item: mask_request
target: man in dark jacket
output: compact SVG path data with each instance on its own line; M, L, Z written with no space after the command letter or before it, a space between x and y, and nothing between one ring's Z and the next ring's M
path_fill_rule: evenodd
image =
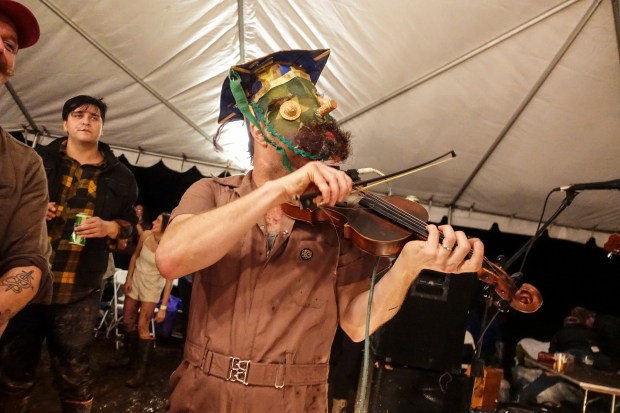
M589 327L597 334L598 340L598 344L602 353L607 355L610 359L611 369L615 371L620 371L620 316L609 314L601 314L587 309L583 307L576 307L571 310L571 315L577 317L583 323Z
M582 361L585 356L589 356L593 363L593 367L599 369L607 370L611 369L610 360L608 356L599 350L599 338L597 332L590 326L581 322L579 318L575 316L569 316L564 319L563 327L554 334L550 342L549 352L552 353L562 352L571 354L578 360Z
M90 412L92 404L92 383L89 364L89 351L94 337L93 330L98 316L101 281L107 267L110 247L116 240L130 237L134 232L137 218L133 207L137 197L137 184L131 171L114 156L108 145L99 142L107 108L101 99L81 95L68 100L63 107L63 126L68 136L36 150L43 160L48 180L50 199L47 215L49 237L52 248L53 295L51 306L30 305L10 322L5 334L0 365L3 381L20 390L25 400L34 384L34 373L39 360L42 342L46 338L55 380L59 388L63 412ZM79 213L87 216L79 225L75 226Z

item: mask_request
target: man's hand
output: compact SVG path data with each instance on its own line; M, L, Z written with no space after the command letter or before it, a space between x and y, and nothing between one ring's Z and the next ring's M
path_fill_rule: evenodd
M396 262L400 261L417 274L421 269L427 269L445 273L456 273L477 272L482 266L484 250L483 243L477 238L468 238L463 231L456 231L449 225L438 226L428 224L427 229L429 235L426 241L412 241L406 244ZM443 235L443 239L440 244L440 230Z
M89 218L82 224L74 228L75 232L80 236L84 238L98 238L109 237L115 239L118 235L120 228L119 224L114 221L106 221L97 216Z
M321 162L316 161L308 163L299 169L275 181L282 185L284 194L283 202L290 202L294 196L303 194L311 185L315 186L317 190L321 195L321 203L333 206L336 202L341 201L352 191L352 179L344 172L326 165Z
M50 221L54 218L56 217L57 210L55 202L49 202L48 205L48 209L46 215L46 221Z

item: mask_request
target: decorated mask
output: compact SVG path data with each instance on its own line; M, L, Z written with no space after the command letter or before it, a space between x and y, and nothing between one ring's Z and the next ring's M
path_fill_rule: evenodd
M223 123L233 120L246 118L260 129L266 141L277 149L283 157L283 163L287 168L292 169L284 148L290 149L293 153L312 160L339 161L346 159L349 151L349 134L341 131L337 122L328 114L337 107L334 99L325 99L317 93L315 85L329 55L330 50L291 50L277 52L241 65L232 67L223 85L219 121Z

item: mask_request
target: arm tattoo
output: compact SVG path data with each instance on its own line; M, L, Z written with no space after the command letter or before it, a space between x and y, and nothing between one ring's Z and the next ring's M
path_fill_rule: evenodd
M29 271L23 271L14 275L7 277L3 280L0 281L0 287L4 287L6 292L10 290L16 293L20 293L27 288L34 289L32 284L34 269Z

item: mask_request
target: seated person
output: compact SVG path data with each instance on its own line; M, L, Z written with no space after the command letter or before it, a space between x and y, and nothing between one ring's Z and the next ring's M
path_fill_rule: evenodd
M591 328L597 335L598 344L602 353L609 357L612 371L620 371L620 317L614 315L597 313L589 310L583 307L576 307L571 310L571 315L576 317L584 324Z
M566 401L570 403L578 403L581 399L581 391L577 386L567 382L558 376L547 374L540 369L531 369L520 366L516 366L513 370L513 381L518 390L518 403L529 405L558 405ZM596 335L592 330L582 323L575 317L569 316L564 319L563 325L552 337L548 347L543 346L544 342L537 342L541 345L535 347L536 351L528 354L532 359L536 359L539 352L548 352L552 353L561 352L572 354L578 358L587 355L594 357L596 348ZM605 357L601 355L596 365L601 366L605 365Z
M593 361L593 367L598 369L607 370L611 369L610 359L604 354L600 352L598 342L598 337L596 332L586 324L580 322L580 319L574 316L569 316L565 318L563 327L553 336L550 342L549 353L565 352L575 356L576 362L579 363L584 356L589 356Z

